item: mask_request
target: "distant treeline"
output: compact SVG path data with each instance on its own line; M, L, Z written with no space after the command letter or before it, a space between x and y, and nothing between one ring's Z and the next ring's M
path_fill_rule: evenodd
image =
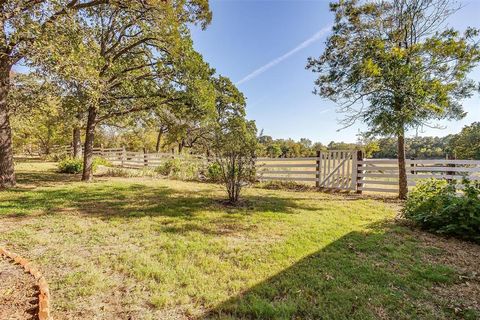
M368 158L397 158L397 144L395 138L369 138L363 137L359 139L357 143L331 142L327 145L304 138L297 141L290 139L274 139L270 136L262 134L259 138L260 144L259 156L270 157L307 157L316 155L317 150L340 149L364 149ZM480 122L475 122L470 125L463 128L460 133L448 135L444 137L414 137L406 139L406 152L408 158L424 159L443 158L474 159L480 159Z

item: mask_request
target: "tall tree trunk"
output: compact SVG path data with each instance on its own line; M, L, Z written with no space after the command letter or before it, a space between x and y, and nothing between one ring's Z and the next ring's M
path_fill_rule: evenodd
M408 188L406 170L406 163L405 140L404 131L403 128L398 136L397 144L398 148L398 157L399 179L399 198L403 200L407 198Z
M9 117L9 112L7 102L7 97L9 92L10 78L10 73L11 67L8 63L0 62L0 189L7 188L15 186L16 180L15 180L13 156L12 141L12 135Z
M160 151L160 145L163 132L163 128L160 128L158 132L156 144L156 148L155 149L157 153Z
M73 130L73 138L72 142L73 152L73 157L76 158L80 158L81 156L81 131L79 127L77 126L75 126Z
M83 168L82 181L91 181L93 178L93 155L94 135L96 123L97 110L93 107L88 108L88 116L86 130L84 148L84 159Z

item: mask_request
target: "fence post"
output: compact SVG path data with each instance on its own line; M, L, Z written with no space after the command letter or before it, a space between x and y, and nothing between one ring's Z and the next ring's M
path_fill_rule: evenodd
M143 150L144 166L147 167L148 167L148 156L146 148L144 146Z
M126 159L126 150L124 146L122 146L121 164L121 167L124 167L124 162Z
M104 148L102 143L100 146L100 157L104 157Z
M363 181L362 183L363 178L358 175L359 172L363 172L359 169L364 165L359 163L361 161L363 161L363 151L361 150L357 150L356 155L356 159L357 161L355 162L356 166L354 169L356 173L355 175L356 183L356 193L358 194L362 194L362 190L358 188L362 188L363 186Z
M321 151L319 150L317 151L316 168L316 188L319 189L320 187L320 179L321 161Z
M450 175L452 176L456 174L456 172L454 171L447 171L446 174L447 176ZM454 167L456 166L455 163L448 163L447 166L450 167ZM448 183L452 183L455 179L448 178L448 180L447 178ZM447 160L456 160L456 156L453 157L453 159L448 159L448 157L447 155Z

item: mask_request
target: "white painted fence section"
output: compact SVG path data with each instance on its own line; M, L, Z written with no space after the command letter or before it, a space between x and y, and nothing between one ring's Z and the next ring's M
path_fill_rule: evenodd
M129 168L157 167L164 163L169 159L180 158L184 158L183 156L171 154L172 153L149 153L128 151L124 148L93 148L93 155L96 156L101 157L109 161L114 165ZM192 156L188 158L188 160L197 161L205 160L200 156ZM71 147L67 147L65 151L72 154Z
M356 181L354 171L356 155L356 151L348 150L332 150L324 152L319 152L316 157L290 158L256 158L257 178L261 181L283 181L306 182L312 184L319 188L337 190L356 190Z
M316 157L280 158L256 158L257 179L261 181L293 181L313 185L321 189L355 191L359 193L366 192L377 192L398 193L398 180L399 172L397 159L364 159L362 151L356 150L330 150L325 152L318 152ZM480 160L461 160L427 159L425 160L406 160L408 187L414 186L419 179L433 178L438 179L446 179L457 184L460 189L463 178L473 181L480 181ZM94 148L94 155L102 157L119 166L132 168L157 167L169 159L183 157L169 153L148 153L127 151L123 148ZM189 160L205 161L205 157L193 156ZM71 152L68 146L64 151Z
M302 158L256 158L256 164L257 178L261 181L288 181L305 182L317 185L319 179L317 176L317 157L304 157Z
M355 175L353 174L355 163L356 152L351 150L332 150L325 152L320 152L319 156L318 173L320 180L318 187L326 189L343 190L356 190L356 186Z
M415 186L416 182L420 179L432 178L439 179L446 179L455 183L461 188L462 179L466 178L473 181L480 180L480 160L456 160L434 159L429 159L425 160L406 160L407 170L407 181L409 187ZM358 175L361 179L358 190L364 191L385 192L398 193L398 177L399 173L398 166L398 161L395 159L365 159L359 162Z
M257 178L261 181L292 181L313 184L322 189L341 190L377 192L398 193L398 182L399 172L397 159L363 159L361 151L341 150L333 150L319 153L317 157L303 158L257 158ZM460 160L429 159L425 160L406 160L408 187L414 186L419 179L433 178L438 179L446 179L457 184L458 188L462 188L461 183L464 178L474 181L480 181L480 160Z

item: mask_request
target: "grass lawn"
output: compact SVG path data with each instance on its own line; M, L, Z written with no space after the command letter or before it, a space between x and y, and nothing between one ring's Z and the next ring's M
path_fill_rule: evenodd
M371 319L427 319L480 318L479 246L429 235L394 220L399 208L395 202L313 192L297 192L251 188L245 190L243 206L234 208L223 206L224 192L218 185L145 178L98 178L94 183L81 183L78 176L56 174L54 163L21 163L17 165L19 186L13 190L0 192L0 244L37 263L49 282L53 301L53 315L55 319Z

